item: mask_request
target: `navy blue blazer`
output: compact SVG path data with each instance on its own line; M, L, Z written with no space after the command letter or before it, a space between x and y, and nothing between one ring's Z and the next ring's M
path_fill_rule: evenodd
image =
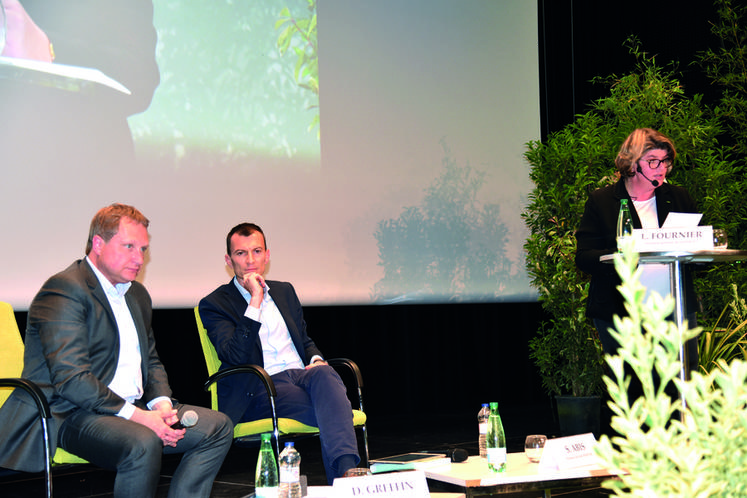
M221 369L244 364L252 364L264 367L261 342L258 334L261 324L244 316L248 303L237 288L232 279L201 300L199 304L200 317L221 362ZM323 356L307 333L302 307L294 288L289 282L268 281L269 293L279 310L287 326L294 345L304 364L308 365L310 360L314 355ZM220 411L228 415L234 423L238 422L244 414L253 396L266 396L266 392L260 380L253 375L232 375L218 382L218 401Z
M592 276L588 295L586 313L588 317L612 321L612 315L627 316L623 299L617 288L621 282L612 264L600 262L600 256L617 252L616 229L621 199L628 199L628 203L632 206L632 201L621 179L615 184L595 190L590 195L586 203L583 216L576 232L577 246L575 261L578 268ZM667 183L655 189L658 220L660 227L670 212L697 213L696 204L686 189ZM686 265L684 280L687 312L695 311L695 294L689 270ZM635 209L630 209L634 228L639 229L643 227Z

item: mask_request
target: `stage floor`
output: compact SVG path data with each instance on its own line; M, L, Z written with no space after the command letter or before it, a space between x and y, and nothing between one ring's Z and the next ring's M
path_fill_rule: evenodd
M381 457L413 451L437 451L452 448L463 448L472 455L477 454L477 427L476 410L474 416L449 414L432 416L426 421L418 421L410 417L381 417L369 423L369 442L371 458ZM53 484L55 498L112 498L113 473L88 465L55 470ZM258 449L232 447L213 486L212 498L242 498L254 492L254 471ZM549 436L555 436L552 421L536 415L537 409L533 407L502 413L507 435L509 452L523 451L524 436L531 433L543 433ZM25 498L44 495L44 484L41 476L21 473L0 477L0 496L7 498ZM309 485L326 485L318 438L309 438L295 443L302 456L301 470L307 477ZM170 478L179 461L178 456L166 456L163 461L162 474L157 497L166 497ZM596 488L553 493L553 496L588 498L609 497L608 491ZM504 495L519 498L530 498L541 497L541 492Z

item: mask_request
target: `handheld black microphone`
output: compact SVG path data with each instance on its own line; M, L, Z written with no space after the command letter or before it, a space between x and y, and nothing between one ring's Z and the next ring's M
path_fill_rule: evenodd
M171 428L176 430L188 428L196 425L198 420L198 416L196 412L192 410L186 410L183 414L180 420L172 425L171 424Z
M459 448L450 448L445 451L446 456L453 462L457 463L466 461L469 457L467 450Z
M466 461L469 456L468 451L463 449L457 448L450 448L446 450L439 450L421 451L418 453L427 453L438 454L442 455L447 458L449 458L451 462L457 463Z
M643 171L640 165L638 165L637 170L638 174L639 173L648 181L655 187L657 187L659 186L659 182L658 181L654 179L654 180L649 179L643 172Z

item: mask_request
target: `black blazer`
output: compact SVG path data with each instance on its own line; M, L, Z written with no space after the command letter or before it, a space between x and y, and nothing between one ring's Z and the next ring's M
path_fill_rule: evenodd
M612 264L600 262L600 256L617 252L616 235L617 221L621 199L628 199L629 205L634 205L621 179L613 185L597 189L591 193L586 203L583 216L576 232L577 246L575 261L578 268L592 276L587 303L586 312L588 317L611 321L613 315L626 316L624 301L617 288L621 281ZM659 227L663 223L670 212L698 213L694 200L684 188L665 183L655 190ZM691 312L695 310L695 293L688 267L686 267L684 280L687 311ZM641 222L635 209L630 209L634 228L642 228Z

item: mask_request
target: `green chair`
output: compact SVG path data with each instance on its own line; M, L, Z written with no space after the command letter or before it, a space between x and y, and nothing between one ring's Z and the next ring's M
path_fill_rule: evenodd
M45 466L46 496L52 498L52 465L75 464L83 464L88 462L60 448L51 457L51 446L48 423L52 416L47 400L39 387L34 383L22 378L24 351L24 346L12 307L8 303L0 302L0 406L2 406L15 388L25 390L33 400L38 408L44 436L45 458Z
M276 414L276 401L277 393L271 378L263 368L257 365L243 365L220 370L221 363L199 315L198 306L194 310L200 341L205 359L209 377L203 388L211 393L211 408L218 411L217 381L231 375L240 374L250 374L258 376L266 388L272 412L272 417L264 419L236 424L234 431L234 442L241 445L258 445L262 433L272 432L275 443L276 458L280 451L280 440L291 440L311 436L318 436L319 429L289 418L278 418ZM363 384L359 368L352 360L340 358L326 360L335 369L347 369L354 379L357 396L358 408L353 410L353 421L355 428L362 432L364 450L361 455L362 462L367 468L369 461L369 452L366 425L366 416L363 410L362 388Z

